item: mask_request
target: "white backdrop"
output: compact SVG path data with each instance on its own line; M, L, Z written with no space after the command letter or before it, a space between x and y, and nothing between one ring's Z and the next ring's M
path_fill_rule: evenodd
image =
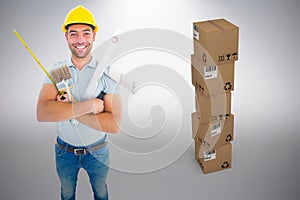
M300 183L299 170L300 158L298 154L300 147L299 143L300 139L298 127L299 121L300 102L298 85L299 81L298 75L300 71L298 60L300 50L298 38L300 34L300 28L298 24L300 3L296 0L280 1L261 1L213 0L209 1L199 0L126 0L101 0L97 1L61 0L44 1L32 0L11 0L0 3L0 35L2 60L0 86L3 92L1 101L0 170L0 198L5 200L26 199L30 200L39 199L59 199L59 184L55 171L54 159L55 123L37 123L35 115L35 109L37 97L44 74L12 33L12 29L17 29L44 65L48 66L58 60L68 58L69 52L61 28L66 12L79 4L83 4L94 13L100 28L95 46L99 45L113 34L117 30L124 32L142 28L157 28L171 30L192 39L192 22L223 17L240 27L239 61L236 62L235 75L235 91L233 92L232 111L235 116L235 138L233 142L233 168L204 176L194 158L193 145L174 163L158 171L138 175L111 170L108 179L110 197L114 200L145 199L223 199L297 199L298 189ZM81 172L78 188L78 199L93 199L86 175ZM190 67L181 71L187 82L190 81ZM193 109L193 92L192 85L189 94L192 98L187 100ZM186 131L190 132L190 127L186 127ZM187 124L189 119L184 119Z

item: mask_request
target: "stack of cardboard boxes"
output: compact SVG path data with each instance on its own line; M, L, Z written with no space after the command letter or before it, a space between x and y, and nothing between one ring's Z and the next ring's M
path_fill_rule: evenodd
M195 156L203 172L208 173L217 171L231 167L232 155L232 142L234 134L234 116L231 111L231 102L232 98L231 93L234 89L234 74L235 62L238 58L238 46L239 28L231 23L224 19L217 19L215 20L203 21L193 23L194 49L194 53L191 57L192 83L195 87L195 98L196 112L192 113L192 136L195 142Z

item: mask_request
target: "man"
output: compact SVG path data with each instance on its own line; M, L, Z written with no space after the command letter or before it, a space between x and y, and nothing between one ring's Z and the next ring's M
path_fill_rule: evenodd
M115 92L117 85L114 81L104 74L101 75L94 97L89 97L83 96L85 90L97 66L97 61L92 56L91 52L98 27L95 22L93 15L89 10L82 6L78 6L70 11L67 15L62 28L65 33L65 37L72 55L70 60L63 63L68 65L72 75L72 79L74 84L71 91L75 101L71 102L65 94L65 100L60 99L56 88L48 78L46 78L40 92L37 107L37 117L38 121L57 122L57 144L55 145L57 173L59 177L61 185L61 200L74 200L76 195L76 188L78 173L82 167L88 174L93 191L95 200L104 200L108 199L108 193L106 184L106 180L109 168L109 153L106 139L106 132L115 133L119 132L118 122L121 114L120 101L118 96ZM101 92L105 93L103 100L96 98Z

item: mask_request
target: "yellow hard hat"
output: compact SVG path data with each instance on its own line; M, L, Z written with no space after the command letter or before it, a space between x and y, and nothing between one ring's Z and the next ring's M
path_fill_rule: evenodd
M91 25L95 28L94 31L96 32L98 31L98 27L96 24L93 14L86 8L81 5L79 5L68 12L68 14L66 15L64 23L62 27L62 31L65 32L67 31L66 26L73 24L86 24Z

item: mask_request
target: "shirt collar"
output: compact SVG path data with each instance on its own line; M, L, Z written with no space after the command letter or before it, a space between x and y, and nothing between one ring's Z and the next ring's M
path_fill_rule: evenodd
M84 65L83 69L87 67L96 68L98 63L96 59L95 59L93 56L91 60L85 67ZM76 68L72 62L71 58L67 61L67 65L70 67L72 67Z

